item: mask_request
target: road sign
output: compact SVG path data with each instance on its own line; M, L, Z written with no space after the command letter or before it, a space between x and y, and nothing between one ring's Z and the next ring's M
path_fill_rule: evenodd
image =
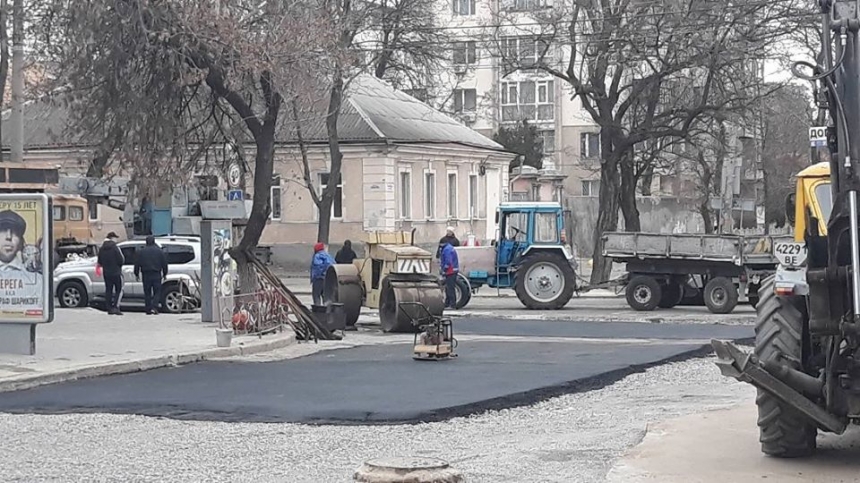
M242 190L229 190L228 195L228 201L241 201L244 199L243 192Z
M231 188L237 188L240 186L242 174L240 165L236 162L232 162L229 166L227 175L227 179L228 183Z
M822 147L826 146L827 142L827 128L822 126L815 127L809 127L809 133L810 145L814 147Z

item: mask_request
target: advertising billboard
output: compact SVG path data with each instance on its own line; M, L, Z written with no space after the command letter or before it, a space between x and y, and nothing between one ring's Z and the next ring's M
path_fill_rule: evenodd
M53 317L52 258L52 224L50 199L46 194L0 194L0 323L35 323L50 322Z

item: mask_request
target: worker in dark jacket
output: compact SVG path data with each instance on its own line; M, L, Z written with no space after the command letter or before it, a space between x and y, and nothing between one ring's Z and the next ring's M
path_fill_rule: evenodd
M445 308L456 309L456 282L459 271L459 262L458 255L452 244L448 243L442 248L440 265L445 279Z
M335 262L338 264L352 264L357 257L356 253L352 249L351 240L345 240L342 248L336 253L335 258Z
M122 267L124 263L124 257L116 242L118 237L114 232L110 232L99 250L97 262L101 269L105 285L106 309L108 314L118 315L122 315L119 306L120 295L123 283L122 274Z
M436 254L436 258L439 259L441 258L441 254L443 249L446 244L450 244L454 247L460 246L460 241L456 237L454 233L454 228L450 226L446 230L446 235L440 239Z
M147 314L158 315L157 309L161 301L161 286L168 273L168 266L167 259L161 248L155 244L155 239L151 235L146 238L146 246L137 253L134 269L135 276L138 280L141 273L143 277L143 284L145 308Z

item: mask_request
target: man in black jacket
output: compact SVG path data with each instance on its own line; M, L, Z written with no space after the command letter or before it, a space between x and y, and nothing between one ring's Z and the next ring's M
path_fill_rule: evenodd
M101 268L105 285L106 307L108 314L118 315L122 315L119 306L119 301L123 283L122 276L122 267L124 263L124 257L116 242L118 238L116 233L110 232L99 251L97 261Z
M142 271L143 278L143 286L146 314L158 315L157 307L159 307L161 300L161 286L168 273L168 266L167 259L161 248L155 244L155 239L151 235L146 238L146 246L137 253L134 269L135 276L138 280Z

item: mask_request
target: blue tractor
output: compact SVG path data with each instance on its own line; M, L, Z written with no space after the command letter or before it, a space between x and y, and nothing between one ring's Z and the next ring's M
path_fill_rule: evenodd
M566 244L564 212L560 204L547 202L507 202L501 204L496 212L497 236L488 247L457 247L460 264L460 276L458 280L458 308L465 306L474 291L485 285L495 288L513 288L522 304L528 309L560 309L568 303L575 290L575 260L570 249Z

